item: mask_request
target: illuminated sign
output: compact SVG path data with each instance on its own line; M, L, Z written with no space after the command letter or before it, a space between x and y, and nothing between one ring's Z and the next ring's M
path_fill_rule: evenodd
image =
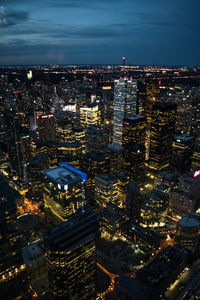
M200 174L200 170L196 171L195 170L194 177L194 178L198 177Z
M55 115L52 114L47 115L37 116L37 119L42 118L42 119L49 118L53 117Z

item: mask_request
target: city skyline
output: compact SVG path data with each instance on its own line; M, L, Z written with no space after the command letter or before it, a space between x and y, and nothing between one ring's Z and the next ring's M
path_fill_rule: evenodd
M198 30L200 23L198 16L200 5L199 1L193 0L191 4L187 1L156 1L129 1L93 1L89 0L79 1L32 1L27 1L20 0L16 2L0 0L0 33L2 38L0 44L0 65L48 64L122 64L122 57L126 56L126 64L139 65L198 65L198 53L200 49L200 43L198 37Z

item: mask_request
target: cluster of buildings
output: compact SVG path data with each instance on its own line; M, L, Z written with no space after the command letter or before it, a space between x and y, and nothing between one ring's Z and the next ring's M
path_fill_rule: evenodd
M16 74L13 81L9 82L9 73L1 77L0 108L0 218L0 287L2 299L68 299L73 300L114 299L198 299L200 291L197 283L200 278L198 266L200 242L200 157L199 136L200 120L196 110L199 106L200 88L171 79L156 78L152 75L145 78L133 78L124 76L113 81L113 74L105 71L104 76L91 74L91 70L80 71L80 78L75 71L74 80L61 77L59 83L53 84L47 80L38 80L29 69L26 78L20 80Z

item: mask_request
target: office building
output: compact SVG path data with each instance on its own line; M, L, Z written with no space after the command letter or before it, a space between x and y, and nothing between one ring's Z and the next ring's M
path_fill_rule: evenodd
M0 174L0 240L0 283L1 299L28 299L28 285L26 271L26 267L24 263L22 258L21 247L22 246L21 241L22 236L18 230L16 226L16 203L21 196L17 191L10 187L4 176Z
M128 144L133 143L131 144L145 145L146 129L146 118L145 116L135 115L134 116L126 117L123 120L123 135L122 146L124 147Z
M137 81L135 80L130 80L126 78L122 79L122 78L118 80L115 80L114 85L114 110L113 131L113 144L116 146L122 146L123 124L123 117L127 117L138 114L137 113Z
M110 159L110 167L109 165L110 173L112 174L122 172L123 164L123 148L119 146L116 146L112 144L111 144L109 145L108 146L106 152L109 155Z
M143 183L145 179L145 168L146 170L145 163L145 147L141 145L135 144L130 143L125 146L123 152L123 170L131 180L135 180L139 184Z
M61 143L68 143L75 142L75 139L73 133L73 125L71 121L67 119L63 119L65 120L58 120L57 131L57 141Z
M117 196L118 192L117 181L114 177L108 174L104 173L105 174L100 174L96 176L95 177L95 201L98 208L107 207L105 206L109 203L117 204Z
M81 144L77 142L71 142L73 143L68 142L70 143L58 143L57 148L57 156L58 162L62 162L62 161L75 167L75 168L79 168L79 161L81 153Z
M41 115L37 116L37 125L39 133L39 138L41 142L56 141L56 132L57 124L56 119L54 114L47 114L45 115Z
M156 104L152 106L151 127L150 140L149 159L148 163L149 171L153 173L162 171L163 170L168 169L170 164L173 139L175 134L175 123L176 109L176 105L169 103L163 104L159 103L161 104Z
M183 216L179 222L177 224L176 234L175 238L175 242L179 247L189 251L190 252L194 254L198 252L199 248L200 234L200 221L191 216Z
M179 173L184 173L190 170L192 162L192 157L194 145L194 137L190 136L176 136L174 139L172 146L172 151L171 166L173 170Z
M160 100L160 93L159 84L159 80L155 79L147 79L146 82L146 97L145 104L144 113L147 119L147 123L149 128L151 125L152 108L154 104L157 104Z
M96 298L96 260L96 217L95 213L91 211L88 211L82 214L78 214L69 221L52 228L45 233L45 237L46 257L50 288L53 299L64 299L68 300L72 299L87 300L95 300Z
M128 176L125 173L121 172L116 172L118 173L114 173L113 175L117 180L118 192L117 196L118 202L118 206L121 208L126 208L126 192L127 186L130 180Z
M142 199L139 188L138 187L135 181L130 181L126 187L126 207L127 215L130 220L139 222L140 216L140 211L142 203Z
M105 126L101 126L93 125L86 128L86 146L87 152L106 152L106 149L109 143L109 131Z
M157 251L160 246L161 236L154 231L148 228L144 228L144 227L139 225L138 222L134 222L130 220L127 220L121 227L121 235L132 245L137 245L136 248L140 249L140 250L149 254L152 255L153 252Z
M108 203L107 206L102 208L98 213L99 217L99 221L101 237L104 238L108 239L112 239L117 236L120 236L121 228L122 224L126 221L126 217L125 210L121 208L120 208L112 203Z
M77 126L73 128L73 134L77 143L79 143L81 147L81 154L85 154L86 152L86 137L85 128L80 126Z
M146 198L142 205L141 210L141 222L142 226L149 227L162 227L166 224L165 223L168 212L169 194L169 187L164 185L165 184L162 184L153 189L152 190Z
M109 173L109 157L107 154L103 153L89 152L91 153L87 153L81 157L80 164L80 168L83 172L87 174L86 191L87 195L90 196L88 195L94 196L95 190L95 176L102 173Z
M159 288L164 293L170 285L175 282L177 278L186 266L188 257L188 252L176 246L168 246L164 249L157 255L157 257L147 265L137 271L136 278L138 280L142 283L150 287Z
M145 84L146 86L145 90L145 94L144 98L145 98L144 110L144 114L146 117L147 122L146 139L145 145L146 149L146 160L150 159L149 158L150 138L150 133L152 118L152 113L153 113L152 109L153 105L159 103L160 99L160 95L159 82L157 79L147 79Z
M84 107L81 107L80 110L80 123L82 127L88 127L92 125L100 125L101 123L101 115L98 104L94 103L91 103Z
M198 171L191 171L189 172L184 174L180 176L179 180L178 187L171 190L169 194L169 211L173 216L177 216L181 217L185 215L187 215L193 212L197 211L200 206L200 175L199 177L200 172Z
M68 220L73 214L80 212L84 212L85 200L85 190L86 174L85 174L71 166L64 163L60 163L62 164L58 167L42 171L43 181L43 197L45 212L46 220L49 227L57 225L63 222Z

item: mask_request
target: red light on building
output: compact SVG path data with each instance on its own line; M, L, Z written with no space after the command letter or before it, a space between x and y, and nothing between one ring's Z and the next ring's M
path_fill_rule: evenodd
M198 177L200 174L200 170L196 171L195 170L194 177L194 178Z
M41 116L42 119L47 118L53 117L55 115L51 114L49 115L45 115Z
M161 80L159 80L159 86L161 84Z
M32 141L31 144L34 145L35 145L35 142Z
M19 93L21 93L21 91L13 91L14 94Z

